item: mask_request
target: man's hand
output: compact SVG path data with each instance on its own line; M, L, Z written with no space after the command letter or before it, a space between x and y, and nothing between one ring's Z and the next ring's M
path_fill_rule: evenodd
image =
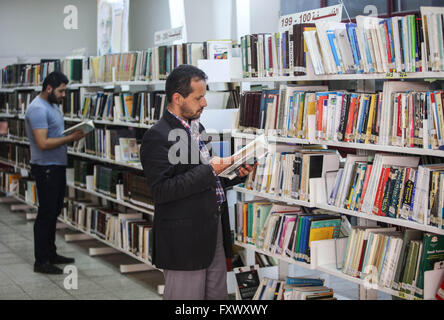
M221 158L219 157L214 157L210 160L210 164L217 175L219 174L232 164L233 164L234 160L234 157L232 156L230 157Z
M82 130L77 130L75 131L69 135L71 141L77 141L85 137L86 136L83 132Z
M246 176L258 166L258 162L256 162L253 166L246 164L241 166L238 171L239 171L239 175L237 176L241 177L241 178Z

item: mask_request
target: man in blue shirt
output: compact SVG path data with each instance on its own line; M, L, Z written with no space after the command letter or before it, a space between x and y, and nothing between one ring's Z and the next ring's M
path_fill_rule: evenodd
M32 102L27 109L25 117L26 134L30 142L31 160L31 172L36 182L39 204L37 218L34 225L34 239L35 257L34 272L53 274L62 274L63 270L53 264L73 263L74 259L61 256L56 253L55 237L57 218L61 211L63 204L66 186L67 143L80 140L84 137L83 131L78 130L67 136L63 136L64 126L64 117L58 106L65 96L66 86L69 81L63 73L55 71L49 74L43 82L42 92Z

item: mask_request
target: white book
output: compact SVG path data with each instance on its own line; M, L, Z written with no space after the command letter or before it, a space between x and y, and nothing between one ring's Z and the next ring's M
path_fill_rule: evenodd
M398 21L399 21L399 17L392 17L391 20L392 25L393 43L394 41L395 67L397 72L404 71L401 62L401 52L400 39Z
M311 59L314 71L316 75L325 74L322 55L321 55L316 36L316 31L305 31L303 32L305 41L307 45L307 49Z
M329 74L337 74L338 70L335 63L333 55L331 51L327 35L328 22L320 20L315 22L318 38L319 36L320 47L322 54L325 70Z
M376 63L376 68L378 73L386 72L384 67L382 58L381 53L381 45L382 45L380 37L379 26L378 22L373 22L372 27L371 25L370 31L372 35L372 40L374 51Z
M338 47L344 64L345 72L348 73L355 73L357 68L354 61L352 49L349 41L346 29L346 24L344 23L335 28L335 35L338 43Z

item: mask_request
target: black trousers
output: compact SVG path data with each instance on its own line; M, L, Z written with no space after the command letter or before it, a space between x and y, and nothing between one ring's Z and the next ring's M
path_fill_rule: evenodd
M56 230L57 218L63 207L66 185L66 167L55 165L43 166L31 164L31 172L34 178L35 178L39 204L37 217L34 226L34 242L35 264L43 264L49 262L50 259L56 256L55 234Z

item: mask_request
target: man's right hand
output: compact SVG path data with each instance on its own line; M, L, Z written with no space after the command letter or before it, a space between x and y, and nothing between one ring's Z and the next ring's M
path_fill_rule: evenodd
M82 130L77 130L75 131L69 135L69 136L72 142L73 141L77 141L85 137L86 136L83 132Z
M223 171L228 167L233 164L234 160L234 157L232 156L223 158L218 157L214 157L210 160L210 164L217 175L221 173Z

